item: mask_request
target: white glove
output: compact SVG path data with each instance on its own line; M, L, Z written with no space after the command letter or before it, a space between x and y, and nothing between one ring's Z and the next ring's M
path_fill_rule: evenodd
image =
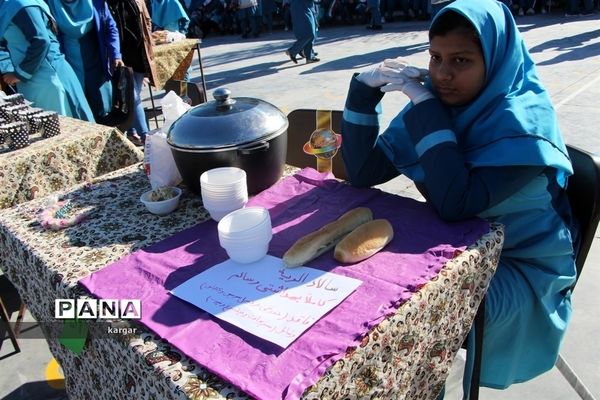
M408 96L415 105L429 99L434 98L434 95L428 89L424 87L421 81L422 75L419 73L417 68L411 67L407 67L400 75L404 76L397 76L394 82L391 82L381 88L380 90L385 93L393 91L402 91L407 96Z
M356 78L363 83L371 87L376 88L381 87L390 83L396 83L398 79L405 80L406 75L401 74L405 71L408 72L407 76L424 77L428 72L428 70L411 67L404 61L400 58L394 59L386 59L381 63L359 74Z

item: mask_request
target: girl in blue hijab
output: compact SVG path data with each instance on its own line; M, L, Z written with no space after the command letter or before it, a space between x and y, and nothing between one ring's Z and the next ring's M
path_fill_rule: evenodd
M186 34L190 19L179 0L152 0L150 9L151 17L155 30L164 30Z
M369 186L384 182L400 174L408 176L443 219L450 221L474 217L502 223L505 228L505 241L498 267L487 292L481 378L481 385L501 389L515 383L526 381L552 368L571 315L570 289L575 282L574 237L570 208L565 190L572 169L549 96L538 78L534 64L507 7L494 0L457 0L437 13L430 28L430 61L428 71L412 67L398 59L385 61L377 66L353 77L346 102L342 127L342 152L350 183L359 186ZM380 101L385 92L401 91L412 100L391 123L387 130L379 136Z
M97 117L103 117L112 110L112 85L111 80L113 69L123 65L119 41L119 33L114 20L104 0L48 0L50 10L55 18L60 33L59 37L66 59L74 70L83 88L93 113Z
M0 0L0 69L4 82L10 85L16 84L18 91L35 106L64 115L90 121L95 121L80 84L73 70L66 61L56 37L55 22L46 4L41 0Z

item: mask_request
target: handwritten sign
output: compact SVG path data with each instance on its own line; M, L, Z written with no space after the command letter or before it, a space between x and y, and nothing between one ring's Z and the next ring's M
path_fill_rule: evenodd
M267 255L264 259L252 264L239 264L229 260L214 266L190 279L171 291L174 295L199 307L215 316L259 337L285 348L325 314L340 303L362 283L362 281L306 267L287 269L280 258Z

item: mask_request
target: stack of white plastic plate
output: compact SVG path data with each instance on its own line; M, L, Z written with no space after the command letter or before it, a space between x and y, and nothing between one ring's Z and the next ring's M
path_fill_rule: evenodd
M246 207L232 212L222 218L218 224L218 235L220 244L226 251L230 258L234 261L241 263L252 263L261 259L267 254L269 245L272 238L272 229L270 216L268 210L262 207Z
M248 196L246 172L240 168L232 167L223 167L209 170L203 173L200 178L201 194L204 207L215 221L220 221L226 214L244 207L248 200Z

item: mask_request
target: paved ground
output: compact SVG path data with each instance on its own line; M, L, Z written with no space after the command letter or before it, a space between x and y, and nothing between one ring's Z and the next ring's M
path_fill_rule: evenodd
M203 44L203 65L210 98L213 90L219 87L228 87L236 97L256 97L270 102L286 112L302 108L342 109L350 76L353 72L389 57L404 56L413 63L425 66L427 62L427 22L385 24L383 32L372 33L361 26L326 28L320 30L316 48L322 61L314 64L292 64L283 53L292 41L292 33L280 31L251 40L243 40L233 36L206 38ZM557 110L561 127L567 142L600 154L600 137L597 133L600 119L600 15L577 18L568 18L556 15L522 17L518 20L519 26ZM600 247L597 236L574 297L574 316L561 352L596 398L600 398L600 343L596 338L600 325L600 315L597 310L596 294L600 291ZM64 392L48 387L45 378L55 376L48 364L51 357L42 339L27 339L22 341L23 352L10 356L10 341L5 341L0 352L0 397L11 399L35 399L60 398ZM579 398L557 370L553 369L535 380L512 387L506 391L482 390L481 399L548 400L568 400ZM390 94L384 98L384 124L390 120L406 101L401 94ZM404 180L397 179L385 185L387 190L414 195L412 185ZM198 69L196 64L191 77L198 79Z

